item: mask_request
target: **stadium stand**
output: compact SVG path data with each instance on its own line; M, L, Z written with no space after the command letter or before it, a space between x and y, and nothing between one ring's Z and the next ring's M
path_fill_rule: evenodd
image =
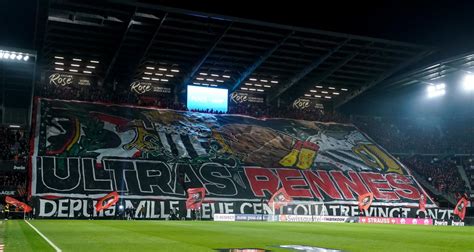
M421 192L436 198L436 202L455 204L456 196L470 191L468 180L474 176L465 158L472 154L473 142L464 140L466 136L474 135L473 120L468 117L449 118L412 115L394 116L387 113L376 116L339 109L364 92L418 83L419 78L426 81L423 68L411 74L406 69L433 53L433 48L414 44L282 25L218 15L207 18L201 13L156 5L144 6L115 1L93 7L73 0L61 1L51 0L51 5L38 7L38 20L48 20L38 23L36 45L39 51L29 53L22 67L34 68L29 85L9 72L20 71L23 79L30 73L15 65L8 66L16 69L1 72L9 84L2 86L3 97L12 88L24 90L31 106L21 112L28 121L21 123L25 131L8 128L21 101L11 93L1 110L4 127L0 129L0 159L10 162L12 169L31 163L30 195L36 205L40 205L42 217L49 217L44 206L62 197L88 201L111 190L120 191L127 199L138 200L159 188L158 194L180 201L181 207L192 176L178 166L188 166L191 171L212 161L225 168L236 167L241 171L228 170L215 179L226 181L243 192L226 192L218 182L208 186L222 189L215 203L220 199L231 202L233 197L250 201L254 204L272 192L251 167L258 166L268 172L269 180L293 188L291 176L300 176L310 189L304 192L289 191L301 198L310 198L354 204L353 192L360 196L365 189L376 192L375 202L381 207L409 206L416 210ZM227 89L225 112L213 108L188 108L187 86ZM160 176L179 176L175 189L148 178L158 176L152 172L139 175L144 180L128 184L122 181L130 178L126 171L113 173L109 169L129 169L128 165L136 166L145 160L157 166L159 161L167 164ZM8 171L1 179L5 186L17 187L16 194L24 198L26 174ZM470 54L438 64L449 64L461 68L473 61ZM377 186L390 188L392 193L377 195ZM200 169L196 176L215 176L216 172L202 173ZM443 73L454 70L436 66L435 71ZM73 178L82 182L83 188L74 187ZM97 9L107 10L107 17L97 13ZM80 7L81 11L70 15L70 10ZM408 195L399 189L416 190ZM427 203L433 208L437 207L430 198ZM91 209L91 201L81 205ZM111 160L122 164L114 167ZM337 184L337 189L330 188L333 182ZM258 210L245 209L247 214ZM91 29L86 34L83 25ZM326 190L322 196L319 186ZM195 43L188 43L191 37Z

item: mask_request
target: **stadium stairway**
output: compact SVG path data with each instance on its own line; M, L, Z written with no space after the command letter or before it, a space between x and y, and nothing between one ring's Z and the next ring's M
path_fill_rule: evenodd
M441 197L445 199L450 203L454 205L456 205L457 202L455 197L456 196L445 193L443 193L439 191L434 187L422 176L413 170L411 170L412 175L416 178L417 181L421 183L423 187L429 190L430 192L438 197Z
M469 179L465 171L463 166L459 165L458 164L457 168L464 182L465 186L469 188L469 191L472 191L472 189L470 184Z

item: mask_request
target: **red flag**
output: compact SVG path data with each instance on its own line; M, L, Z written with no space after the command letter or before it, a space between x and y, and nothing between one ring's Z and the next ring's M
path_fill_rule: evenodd
M202 188L191 188L187 189L188 197L186 203L186 208L189 209L196 209L200 208L204 200L206 191L204 187L200 187Z
M373 193L369 192L367 193L360 195L359 195L358 199L359 203L358 203L360 211L361 210L365 210L367 211L371 205L373 200Z
M461 220L464 220L465 215L466 211L466 208L468 204L468 199L463 195L459 200L454 210L454 214L455 214L461 218Z
M271 198L268 205L273 206L273 204L275 209L279 209L281 206L285 205L293 200L291 196L288 195L284 187L282 187L282 188L275 192Z
M97 212L107 209L114 205L118 202L119 198L118 192L114 191L99 199L95 206Z
M423 193L420 195L419 202L419 210L424 211L426 211L426 204L427 200L425 195Z
M32 211L32 208L26 204L20 201L16 200L16 199L9 196L7 196L5 197L5 201L8 205L9 204L16 206L18 208L23 209L24 212L27 213Z

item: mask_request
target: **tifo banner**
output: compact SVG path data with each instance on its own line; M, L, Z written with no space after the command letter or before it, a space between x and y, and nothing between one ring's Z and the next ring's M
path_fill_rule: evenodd
M240 208L242 204L258 204L253 207L244 207L246 213L256 212L260 203L267 206L269 198L282 187L294 201L321 202L335 206L351 205L357 208L358 197L368 192L373 192L373 203L369 210L375 207L399 207L411 207L415 213L423 190L405 167L352 125L285 119L260 119L237 115L216 115L135 107L41 99L36 102L33 139L31 194L40 199L37 203L41 206L41 200L56 200L60 198L95 199L111 191L117 191L121 199L136 200L153 200L155 204L179 202L180 208L185 209L186 188L206 188L206 199L216 204L232 203L234 208ZM427 199L427 208L435 207L432 200Z
M185 216L191 218L191 209L187 210L185 200L132 199L122 199L114 206L106 210L98 212L93 209L98 200L81 197L46 197L35 197L34 205L36 217L41 218L56 218L77 219L94 217L101 218L116 218L120 213L121 209L134 209L134 215L136 219L142 213L144 219L167 219L172 209L178 209L180 216ZM265 203L248 201L236 201L219 201L202 203L200 213L201 219L210 219L215 218L216 214L232 214L239 215L246 214L254 217L245 217L256 220L262 217L256 217L257 216L273 214L272 210L272 206ZM285 206L282 210L276 212L280 214L313 216L343 216L348 217L361 215L358 206L337 204L320 205L299 203L291 205L292 210ZM371 206L367 212L367 216L383 217L387 218L406 217L416 217L420 212L416 208L410 207L403 207ZM441 220L440 223L448 220L453 214L452 210L433 208L428 208L426 216L433 219Z

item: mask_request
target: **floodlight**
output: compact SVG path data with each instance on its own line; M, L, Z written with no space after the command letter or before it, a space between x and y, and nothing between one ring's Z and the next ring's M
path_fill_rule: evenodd
M474 76L473 74L469 74L465 76L463 80L463 86L464 90L469 91L474 91Z
M427 94L428 98L431 98L445 95L446 91L446 89L445 91L446 85L443 83L438 83L440 84L429 85L427 88Z

